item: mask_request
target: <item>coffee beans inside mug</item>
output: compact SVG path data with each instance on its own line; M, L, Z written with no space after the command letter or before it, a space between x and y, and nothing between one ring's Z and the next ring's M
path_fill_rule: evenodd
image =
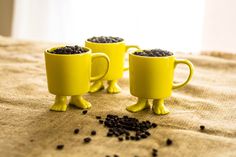
M154 57L161 57L168 56L172 56L173 54L172 52L160 49L149 49L151 50L146 50L134 52L135 55L143 56Z
M123 39L119 37L105 36L100 36L98 37L93 37L86 40L88 41L98 43L115 43L123 41L125 39Z
M83 47L81 47L77 45L74 46L67 46L58 48L52 51L48 51L51 53L56 54L78 54L85 53L89 50Z

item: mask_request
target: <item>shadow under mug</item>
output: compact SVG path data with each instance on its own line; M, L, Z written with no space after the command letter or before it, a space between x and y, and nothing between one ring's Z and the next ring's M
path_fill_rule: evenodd
M52 51L60 47L55 47L45 51L46 72L47 76L48 88L49 92L56 95L65 96L81 95L86 93L89 91L90 85L90 81L95 81L101 79L107 74L109 67L110 61L107 55L103 53L91 53L91 49L85 47L88 51L84 53L78 54L53 54L49 52ZM100 58L104 59L106 64L104 66L103 71L101 71L95 76L91 77L92 60L96 59L100 59Z
M139 49L139 47L135 45L127 45L122 41L123 42L111 43L96 43L88 41L85 41L85 46L89 48L91 48L93 53L101 52L107 54L110 60L110 66L108 72L103 79L104 80L116 80L122 78L124 70L127 70L127 68L124 68L125 53L126 53L128 49L132 48L136 48ZM104 61L100 59L97 59L92 65L92 76L94 76L101 72L101 70L105 68L106 65Z
M140 98L153 99L162 99L171 96L172 90L173 89L179 88L187 84L191 79L194 71L193 66L191 62L185 59L176 59L175 56L155 57L151 57L135 55L131 52L129 55L129 68L130 86L130 90L131 94L135 96ZM189 68L189 75L187 79L187 80L182 83L173 83L174 74L174 70L177 64L186 64Z

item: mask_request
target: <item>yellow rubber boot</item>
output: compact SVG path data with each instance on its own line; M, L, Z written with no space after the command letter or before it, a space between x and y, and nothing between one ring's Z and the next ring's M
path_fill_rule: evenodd
M117 83L117 80L110 80L109 82L108 80L108 85L107 92L111 94L115 94L120 92L121 90L121 89Z
M126 109L130 112L138 112L143 110L147 108L150 108L150 103L149 105L148 99L140 98L138 98L138 102L137 103L127 107Z
M96 92L100 90L104 89L104 86L102 81L95 81L90 87L90 88L89 92L92 93Z
M155 114L160 115L164 115L169 113L169 111L164 105L164 99L156 99L153 101L153 105L152 109Z
M75 95L77 96L72 96L70 102L71 105L75 105L77 107L82 109L86 109L91 108L91 103L87 101L80 95Z
M66 96L60 96L56 95L54 104L53 105L50 109L50 110L55 111L66 111L67 109L67 100Z

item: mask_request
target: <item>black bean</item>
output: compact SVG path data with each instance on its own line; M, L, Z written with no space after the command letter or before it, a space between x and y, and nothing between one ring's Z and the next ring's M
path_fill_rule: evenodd
M88 143L91 142L91 138L90 137L86 137L85 139L84 137L84 143Z
M77 128L74 130L74 134L78 134L80 130Z
M88 111L87 110L83 110L82 112L83 114L87 114Z
M168 138L166 141L166 144L169 145L167 146L172 145L173 141L172 140Z
M62 144L58 144L60 145L57 145L56 149L58 150L62 150L64 147L64 145Z
M94 135L92 136L96 135L96 131L94 129L92 132L91 130L91 135Z

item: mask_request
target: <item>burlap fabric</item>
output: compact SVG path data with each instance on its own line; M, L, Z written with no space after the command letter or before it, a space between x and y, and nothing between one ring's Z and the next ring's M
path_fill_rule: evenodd
M122 157L133 157L136 155L140 157L151 157L152 148L158 148L160 157L236 157L236 151L236 56L232 56L216 55L212 56L208 55L178 55L177 58L186 58L192 61L195 67L195 73L192 80L188 85L181 89L173 91L172 96L166 100L166 105L171 111L170 115L160 116L154 115L149 109L135 114L130 113L125 110L126 106L136 102L136 98L130 95L129 90L128 75L126 71L124 78L118 81L123 90L120 94L111 95L103 91L93 94L88 94L84 97L91 102L93 106L86 115L83 115L81 110L74 107L68 107L67 112L52 112L48 110L54 100L54 96L48 93L46 80L43 50L54 45L50 43L17 41L9 38L0 37L0 149L0 156L4 157L19 156L38 156L49 157L53 156L84 157L102 157L109 155L117 154ZM106 137L106 128L99 124L95 118L98 114L104 117L108 114L126 115L144 120L149 120L158 124L158 127L150 131L152 135L147 139L140 141L130 141L118 142L117 138L110 138ZM185 66L178 66L175 73L175 80L184 80L188 72ZM91 130L97 130L97 135L92 138L92 142L88 144L83 144L83 138L90 135ZM55 149L57 144L65 144L64 149L59 151ZM166 147L166 139L169 138L173 140L173 145ZM77 135L72 134L75 128L80 128L80 133ZM199 125L205 125L205 131L199 131Z

